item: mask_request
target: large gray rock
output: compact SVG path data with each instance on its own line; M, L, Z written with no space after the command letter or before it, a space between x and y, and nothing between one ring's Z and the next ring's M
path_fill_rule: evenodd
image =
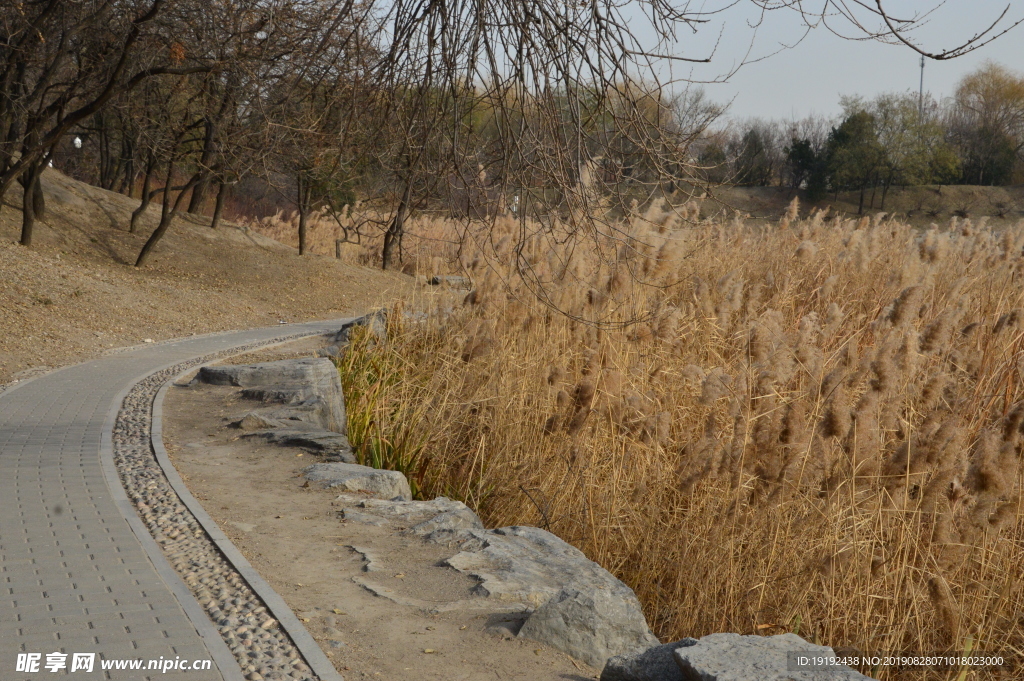
M367 492L378 498L408 500L412 498L408 481L403 474L397 471L381 470L355 464L343 463L324 463L310 466L302 471L308 480L322 483L329 488L338 488L351 492Z
M605 590L635 601L632 590L601 567L587 558L582 552L549 532L536 527L512 526L487 531L463 530L453 534L462 544L462 551L446 561L447 565L481 580L476 590L478 594L500 600L518 601L538 608L569 586L582 591Z
M354 509L344 509L345 518L366 524L376 517L409 534L422 535L429 542L459 547L459 553L446 560L445 564L480 581L474 590L477 596L495 600L494 609L506 611L512 609L533 611L520 631L520 635L538 640L600 668L608 657L655 645L659 642L649 630L638 601L631 589L572 546L550 533L535 527L508 527L486 531L475 513L460 502L439 497L431 501L394 502L376 499L352 500Z
M658 643L657 638L650 632L635 594L627 588L628 594L618 590L600 589L584 592L571 587L562 590L538 609L526 620L518 635L546 643L596 668L601 668L609 658L633 650L647 648Z
M600 681L686 681L675 659L674 654L676 649L696 644L697 640L692 638L686 638L676 642L638 650L631 653L610 658L605 665L601 674Z
M462 550L444 563L481 581L475 590L477 594L503 602L519 602L535 609L518 635L536 639L600 668L608 657L625 654L639 648L649 647L658 643L646 622L638 600L632 590L577 549L541 528L513 526L488 531L468 530L434 533L428 538L442 542L460 541Z
M247 365L206 366L200 369L195 380L203 383L241 387L243 397L267 403L277 403L289 405L288 410L268 415L269 418L305 421L316 424L324 429L343 433L347 432L344 401L339 374L333 362L326 358L302 358Z
M848 667L834 667L826 671L792 671L788 669L787 653L800 652L829 657L836 655L831 648L812 644L792 633L767 637L729 633L707 635L694 644L677 648L673 653L685 681L866 681L870 679Z

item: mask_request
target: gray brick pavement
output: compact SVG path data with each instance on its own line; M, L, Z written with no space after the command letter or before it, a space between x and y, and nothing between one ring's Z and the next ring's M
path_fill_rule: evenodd
M0 393L0 681L40 678L40 674L14 672L18 652L47 653L95 652L108 659L123 657L149 659L183 657L211 659L204 642L124 519L107 484L100 457L104 431L110 432L121 394L146 374L190 358L295 333L325 331L340 326L335 321L220 334L143 347L54 372ZM187 678L194 681L223 681L217 669L207 672L158 674L161 679ZM138 673L112 671L109 678L141 678ZM105 678L99 670L91 674L74 674L83 678Z

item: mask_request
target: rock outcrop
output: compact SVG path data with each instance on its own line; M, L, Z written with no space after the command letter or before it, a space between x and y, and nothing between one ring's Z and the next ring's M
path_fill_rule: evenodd
M202 367L196 381L241 387L243 397L274 405L250 411L235 424L249 437L260 437L276 443L303 447L324 456L326 461L303 469L306 480L343 492L337 499L346 521L368 524L458 550L442 564L479 580L473 598L444 604L445 609L480 608L480 602L492 603L493 612L516 613L517 636L537 640L602 670L601 681L858 681L868 678L847 667L821 671L793 668L788 653L834 656L832 649L811 644L792 634L769 637L717 634L660 645L648 626L634 591L575 548L542 528L515 526L487 530L467 505L440 496L432 501L412 501L410 486L403 473L357 465L346 437L344 401L337 369L329 359L319 357L247 365ZM356 325L365 325L377 343L386 341L386 316L383 310L351 322L336 333L332 341L343 345ZM369 573L377 562L369 549L351 547L363 556ZM358 583L380 596L389 597L389 590L364 580ZM337 355L339 346L332 346L324 354ZM418 607L439 606L409 601ZM452 286L463 282L432 282Z
M525 611L530 613L518 633L520 637L538 640L598 668L610 657L657 644L657 640L649 630L638 600L632 590L575 548L547 531L533 527L506 527L486 531L476 515L462 503L441 497L430 501L398 502L369 499L361 500L344 509L345 520L374 524L386 519L398 532L423 536L427 542L459 547L459 552L443 563L480 581L474 592L478 597L493 600L496 611Z
M356 463L346 433L347 428L344 399L337 369L331 360L324 358L304 358L246 365L202 366L195 381L216 385L229 385L242 388L241 397L273 405L250 411L234 423L250 437L259 437L278 444L302 447L323 456L327 461Z
M336 366L328 358L302 358L247 365L202 366L196 377L196 381L216 385L229 385L243 388L241 396L265 403L273 403L287 406L260 411L261 416L280 421L297 421L317 426L325 430L345 434L347 430L344 402L339 375Z

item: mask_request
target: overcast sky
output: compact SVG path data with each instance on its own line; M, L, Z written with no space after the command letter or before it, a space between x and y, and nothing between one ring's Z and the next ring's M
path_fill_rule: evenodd
M917 90L920 74L920 57L906 46L845 40L820 27L811 31L797 46L744 66L725 83L704 85L706 92L717 102L731 102L731 117L799 118L812 113L831 115L839 113L839 95L858 94L869 97L882 92ZM798 16L787 10L770 13L756 30L750 26L758 20L751 3L741 3L693 36L683 36L673 51L689 57L706 57L717 40L718 46L711 65L684 66L674 61L661 77L713 80L742 62L753 39L750 57L768 56L782 45L796 42L804 32ZM948 0L913 37L931 52L953 47L989 25L1007 5L990 0ZM1024 24L1005 36L971 54L948 61L925 61L924 89L939 98L952 94L958 80L990 59L1024 74ZM905 13L939 5L935 0L890 0L887 6ZM1024 16L1024 0L1013 0L1006 26ZM834 23L855 36L857 31L838 20Z

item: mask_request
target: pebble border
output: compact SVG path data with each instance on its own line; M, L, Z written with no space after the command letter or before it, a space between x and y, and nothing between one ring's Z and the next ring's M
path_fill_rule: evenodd
M175 492L155 457L151 444L152 408L154 397L166 382L185 371L216 359L308 336L302 333L236 347L183 362L150 375L132 387L123 401L114 425L112 439L115 466L129 500L170 564L174 567L217 629L249 681L319 681L288 634L271 615L263 601L219 550L199 522Z

